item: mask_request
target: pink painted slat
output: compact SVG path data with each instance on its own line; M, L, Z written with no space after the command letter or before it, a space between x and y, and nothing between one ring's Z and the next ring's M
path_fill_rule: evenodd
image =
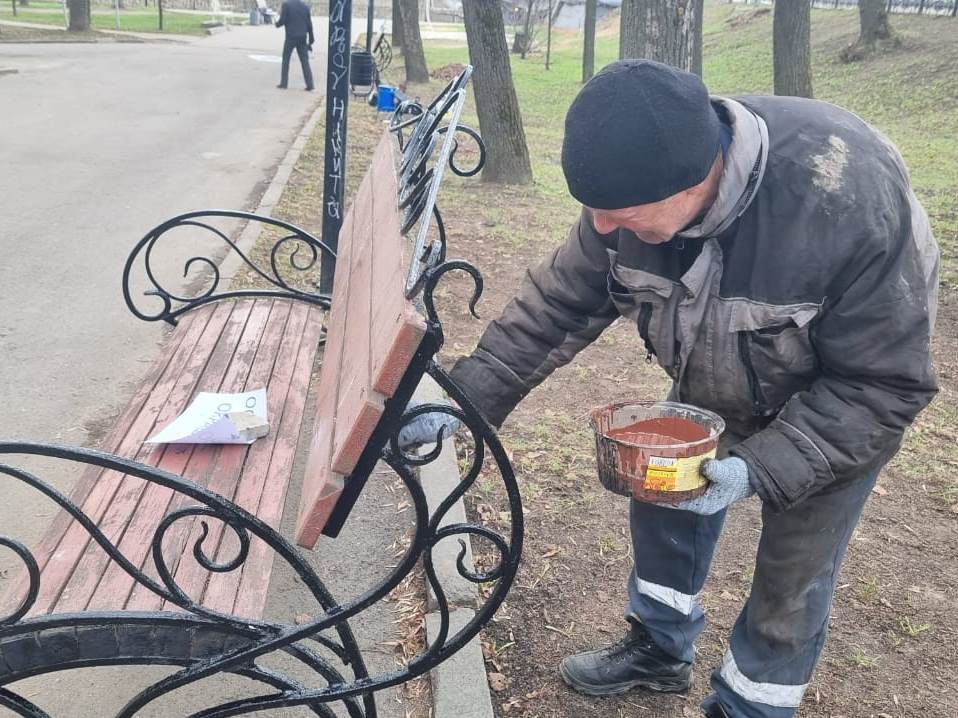
M235 379L234 356L253 306L253 302L244 302L236 307L213 355L207 373L208 380L219 375L221 379L218 388L209 383L204 385L203 390L235 391L243 388L242 379ZM245 447L208 445L194 447L194 452L185 472L185 476L216 491L221 476L225 477L221 483L229 484L238 472L245 454ZM180 520L168 531L164 546L164 555L167 559L169 568L176 577L180 560L193 526L190 520ZM160 610L163 600L151 591L137 584L125 608L129 610ZM171 510L177 510L196 503L186 497L177 494L171 506ZM149 555L143 567L144 572L152 578L159 576Z
M239 357L248 355L249 349L258 340L262 329L258 319L265 313L268 302L260 301L256 303L246 302L237 307L213 352L197 391L217 391L230 392L242 390L244 381L232 380L233 373L248 366ZM89 605L91 609L109 601L115 601L130 596L125 607L129 610L158 610L163 600L134 581L114 565L107 572ZM208 485L218 474L230 471L230 460L220 451L225 447L210 445L194 445L190 459L180 475L202 485ZM149 545L160 519L164 514L196 503L184 495L163 489L165 494L144 497L137 509L136 519L141 525L140 532L145 532L144 543ZM170 569L175 572L193 520L184 519L177 522L168 531L164 545L164 553ZM148 545L141 551L134 550L130 558L142 556L141 569L152 578L158 577ZM172 499L165 510L154 505L165 496ZM132 523L124 538L124 542L136 540ZM160 489L151 486L149 490Z
M149 484L144 491L136 508L125 528L118 546L123 555L135 565L142 566L148 555L156 528L167 512L175 493L172 489L155 484ZM135 582L118 564L110 562L103 573L98 585L89 597L86 609L91 611L121 608L127 601ZM268 326L271 304L268 300L257 300L251 310L241 339L230 366L240 363L256 351ZM197 446L192 444L168 446L159 464L159 468L183 476ZM208 363L197 386L197 391L222 389L223 365L216 366L221 372L215 376L210 376ZM218 345L217 341L204 347L210 359Z
M343 360L345 326L350 312L350 307L347 298L350 280L349 268L353 241L354 212L350 212L343 226L350 231L340 235L339 253L337 263L339 270L336 274L330 311L327 315L327 336L323 354L313 434L309 447L303 480L296 534L301 541L301 530L308 524L314 527L315 523L311 518L314 503L319 499L329 475L329 464L336 426L335 414L339 395L339 374ZM359 195L371 182L368 173L360 185ZM318 537L316 532L313 544Z
M97 547L91 546L81 559L56 606L56 612L83 610L99 583L109 563L107 555ZM181 375L178 385L171 394L167 406L157 420L157 427L163 427L176 416L188 405L203 375L210 353L222 330L221 325L216 332L209 332L204 335L202 346L198 346ZM126 476L99 524L101 528L114 544L121 542L126 529L147 487L146 482L136 477ZM156 466L182 470L192 452L192 445L144 445L138 460ZM230 309L227 305L223 312L223 326ZM257 308L253 309L247 329L252 322Z
M376 183L366 185L366 191L359 194L354 204L355 222L349 267L350 279L349 292L346 301L349 306L349 316L346 322L344 340L344 359L340 373L336 418L336 430L332 449L333 457L331 465L334 472L347 475L351 472L382 414L383 406L381 398L373 394L370 382L370 320L373 302L372 268L375 263L378 249L373 242L373 194ZM379 291L376 291L376 302L383 300Z
M289 480L298 449L302 423L317 353L317 347L322 319L322 311L311 307L304 332L304 340L300 347L274 453L266 479L266 485L256 512L257 516L275 528L279 529L283 514ZM236 615L256 618L262 616L265 610L267 592L255 590L257 586L266 586L269 582L274 560L273 552L261 541L254 541L240 581L232 611ZM282 490L271 488L281 486Z
M178 410L176 400L184 390L189 391L189 376L184 379L183 373L193 355L196 344L212 322L220 322L220 309L211 307L207 310L198 310L190 324L184 326L184 336L166 368L165 374L149 395L116 451L121 456L133 457L145 438L149 436L158 421L174 416ZM30 615L38 615L51 611L56 603L91 541L89 534L80 524L72 521L45 565L39 595ZM98 476L95 484L80 507L92 521L99 523L107 507L111 504L122 481L122 474L106 470Z
M284 495L291 476L293 453L297 443L311 368L298 361L301 349L315 357L319 334L307 335L305 331L308 307L299 305L276 356L276 363L272 368L269 387L274 429L269 436L256 442L251 450L238 484L234 498L237 505L264 520L259 510L264 495ZM243 573L254 568L249 561L257 559L255 552L248 557L241 570L210 576L202 603L210 608L226 612L232 609ZM231 557L235 554L236 542L230 537L221 541L219 562ZM262 581L245 589L252 594L262 593L265 598L269 581ZM266 563L262 571L268 578L273 556L260 556ZM300 371L299 386L296 386L296 370ZM296 415L295 423L290 423L290 415ZM260 544L259 539L254 539L254 544Z

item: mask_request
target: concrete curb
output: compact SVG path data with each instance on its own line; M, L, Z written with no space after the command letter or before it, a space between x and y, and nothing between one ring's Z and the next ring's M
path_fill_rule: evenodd
M430 674L435 718L494 718L492 703L480 641L477 635L454 656L432 670ZM450 607L450 632L454 633L474 617L479 598L476 585L464 579L458 572L457 563L460 548L457 540L445 539L433 548L433 563L439 583L443 588ZM443 450L437 459L419 468L420 483L426 495L430 514L436 510L442 501L459 483L460 478L454 440L443 442ZM435 402L443 399L443 392L431 377L425 376L417 389L413 399L420 402ZM439 629L440 616L432 589L428 588L426 624L427 640L432 643ZM464 502L460 499L445 516L442 525L466 521ZM467 570L474 570L471 542L465 537L466 552L462 560Z
M271 217L273 211L280 200L296 164L313 130L321 117L326 104L322 99L304 123L283 159L277 167L269 184L253 213ZM258 222L247 222L235 242L240 253L248 256L262 232L263 226ZM225 286L229 286L236 274L245 264L237 252L231 251L219 265L221 280Z

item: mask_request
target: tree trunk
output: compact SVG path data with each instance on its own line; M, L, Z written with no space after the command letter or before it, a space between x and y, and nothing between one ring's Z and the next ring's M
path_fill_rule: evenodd
M583 54L582 77L583 83L587 82L594 74L595 46L595 37L597 6L597 0L587 0L585 10L585 22L584 27L585 33Z
M774 91L776 95L786 95L813 98L812 89L811 56L810 47L810 20L811 0L790 0L786 2L776 2L774 6L773 33L773 49Z
M89 0L68 0L69 20L68 30L72 32L80 32L89 30L90 26L89 15Z
M404 37L402 16L401 9L401 0L392 0L392 28L391 43L394 50L400 51L404 45Z
M487 148L487 159L482 175L482 181L509 184L526 184L532 181L532 171L519 106L511 73L510 61L500 3L486 0L463 0L463 12L469 50L470 62L474 66L473 86L481 133Z
M646 21L648 0L622 0L620 14L620 29L619 58L623 59L644 57L646 42Z
M694 10L696 19L694 28L693 49L691 71L700 77L703 75L703 50L704 0L695 0L695 6Z
M840 59L846 62L851 62L861 60L868 54L874 50L879 41L893 47L897 45L899 41L893 32L888 21L888 9L885 0L859 0L860 32L859 38L853 43L841 51Z
M888 39L892 37L892 32L888 20L888 13L884 0L859 0L860 28L861 28L859 42L869 47L873 47L879 39Z
M687 71L701 71L702 14L703 0L623 0L620 33L620 57L643 57L674 66Z
M407 83L428 83L429 75L425 60L419 24L419 0L400 0L404 37L404 59L406 79Z

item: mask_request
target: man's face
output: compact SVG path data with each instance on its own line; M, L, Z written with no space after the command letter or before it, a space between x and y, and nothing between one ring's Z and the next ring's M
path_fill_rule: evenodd
M718 180L723 164L720 156L703 182L657 202L613 210L591 209L595 229L603 235L619 229L624 229L632 232L642 241L651 244L660 244L670 241L677 233L690 225L710 207L715 198Z

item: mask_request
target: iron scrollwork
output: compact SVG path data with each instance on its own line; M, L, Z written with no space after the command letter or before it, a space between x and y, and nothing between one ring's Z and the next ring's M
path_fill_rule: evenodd
M271 297L296 299L329 309L330 296L303 287L311 283L320 261L325 257L335 260L335 252L322 241L302 229L284 221L243 211L223 210L203 210L178 215L151 229L135 246L128 258L123 273L123 293L127 306L134 315L145 321L164 321L175 326L179 316L206 304L230 298ZM191 291L170 288L156 265L156 252L175 230L184 228L197 229L212 235L220 249L235 253L253 275L274 288L249 290L230 289L222 279L218 257L194 254L183 262L183 278L187 277L191 270L205 269L207 273L199 279L199 286ZM238 220L257 223L279 231L280 235L272 244L266 261L256 261L241 250L225 231L211 223L217 219ZM144 278L148 286L142 293L147 299L135 297L133 284Z
M468 307L472 313L482 291L482 276L473 265L428 252L414 279L415 299L424 308L427 330L419 351L366 448L374 465L378 460L390 467L407 494L414 520L406 550L384 578L363 593L336 600L306 558L275 529L230 501L193 482L160 469L98 451L27 442L0 442L0 455L40 456L113 471L170 489L182 499L171 504L181 507L161 519L151 538L150 569L126 558L121 550L76 503L35 474L5 463L0 464L0 479L17 481L39 492L72 517L92 539L135 582L179 610L145 612L120 611L77 614L32 615L43 578L36 556L12 537L0 536L0 545L14 552L23 566L22 594L11 608L0 606L0 705L23 717L49 718L42 709L9 687L15 681L52 671L96 665L169 665L175 671L135 694L116 716L130 718L182 687L213 676L230 674L247 677L265 687L264 694L227 701L192 712L192 718L219 718L303 705L322 718L333 718L332 705L339 704L351 718L376 718L375 692L421 676L467 644L493 616L515 581L523 541L523 515L516 476L495 431L434 358L445 340L433 293L444 277L455 270L467 273L475 285ZM164 537L176 521L199 521L202 529L190 549L197 563L210 574L242 571L254 542L261 542L300 579L313 605L297 607L308 620L284 621L237 616L203 606L178 584L163 552ZM438 607L439 627L434 639L400 669L370 675L348 622L385 598L421 563ZM445 437L437 435L435 447L420 455L401 450L399 432L409 422L426 411L453 415L462 425L469 462L456 485L431 513L416 470L440 457ZM508 529L499 529L473 522L443 523L450 510L488 469L494 464L508 499ZM485 584L471 622L453 631L449 599L432 561L436 546L447 539L460 542L457 575L474 584ZM412 129L404 157L421 158L423 148L442 138L441 163L449 162L453 132L440 127L442 113L420 108L419 122L429 128L431 140L419 126L401 120L402 127ZM420 379L428 373L456 404L422 404L407 410L406 406ZM231 555L218 558L205 544L212 520L233 533L237 547ZM491 547L493 565L477 570L465 565L465 540L478 537ZM431 107L453 109L449 126L457 128L464 80L458 78ZM422 212L423 222L433 216L435 195L442 167L433 165ZM279 655L318 679L306 682L270 664ZM166 295L165 314L151 318L171 320L187 309L171 306L176 297ZM18 663L15 650L28 636L32 659ZM412 159L420 169L408 172L401 194L423 173L421 159ZM162 231L149 234L140 247L145 249ZM424 233L420 228L415 241L421 256Z

